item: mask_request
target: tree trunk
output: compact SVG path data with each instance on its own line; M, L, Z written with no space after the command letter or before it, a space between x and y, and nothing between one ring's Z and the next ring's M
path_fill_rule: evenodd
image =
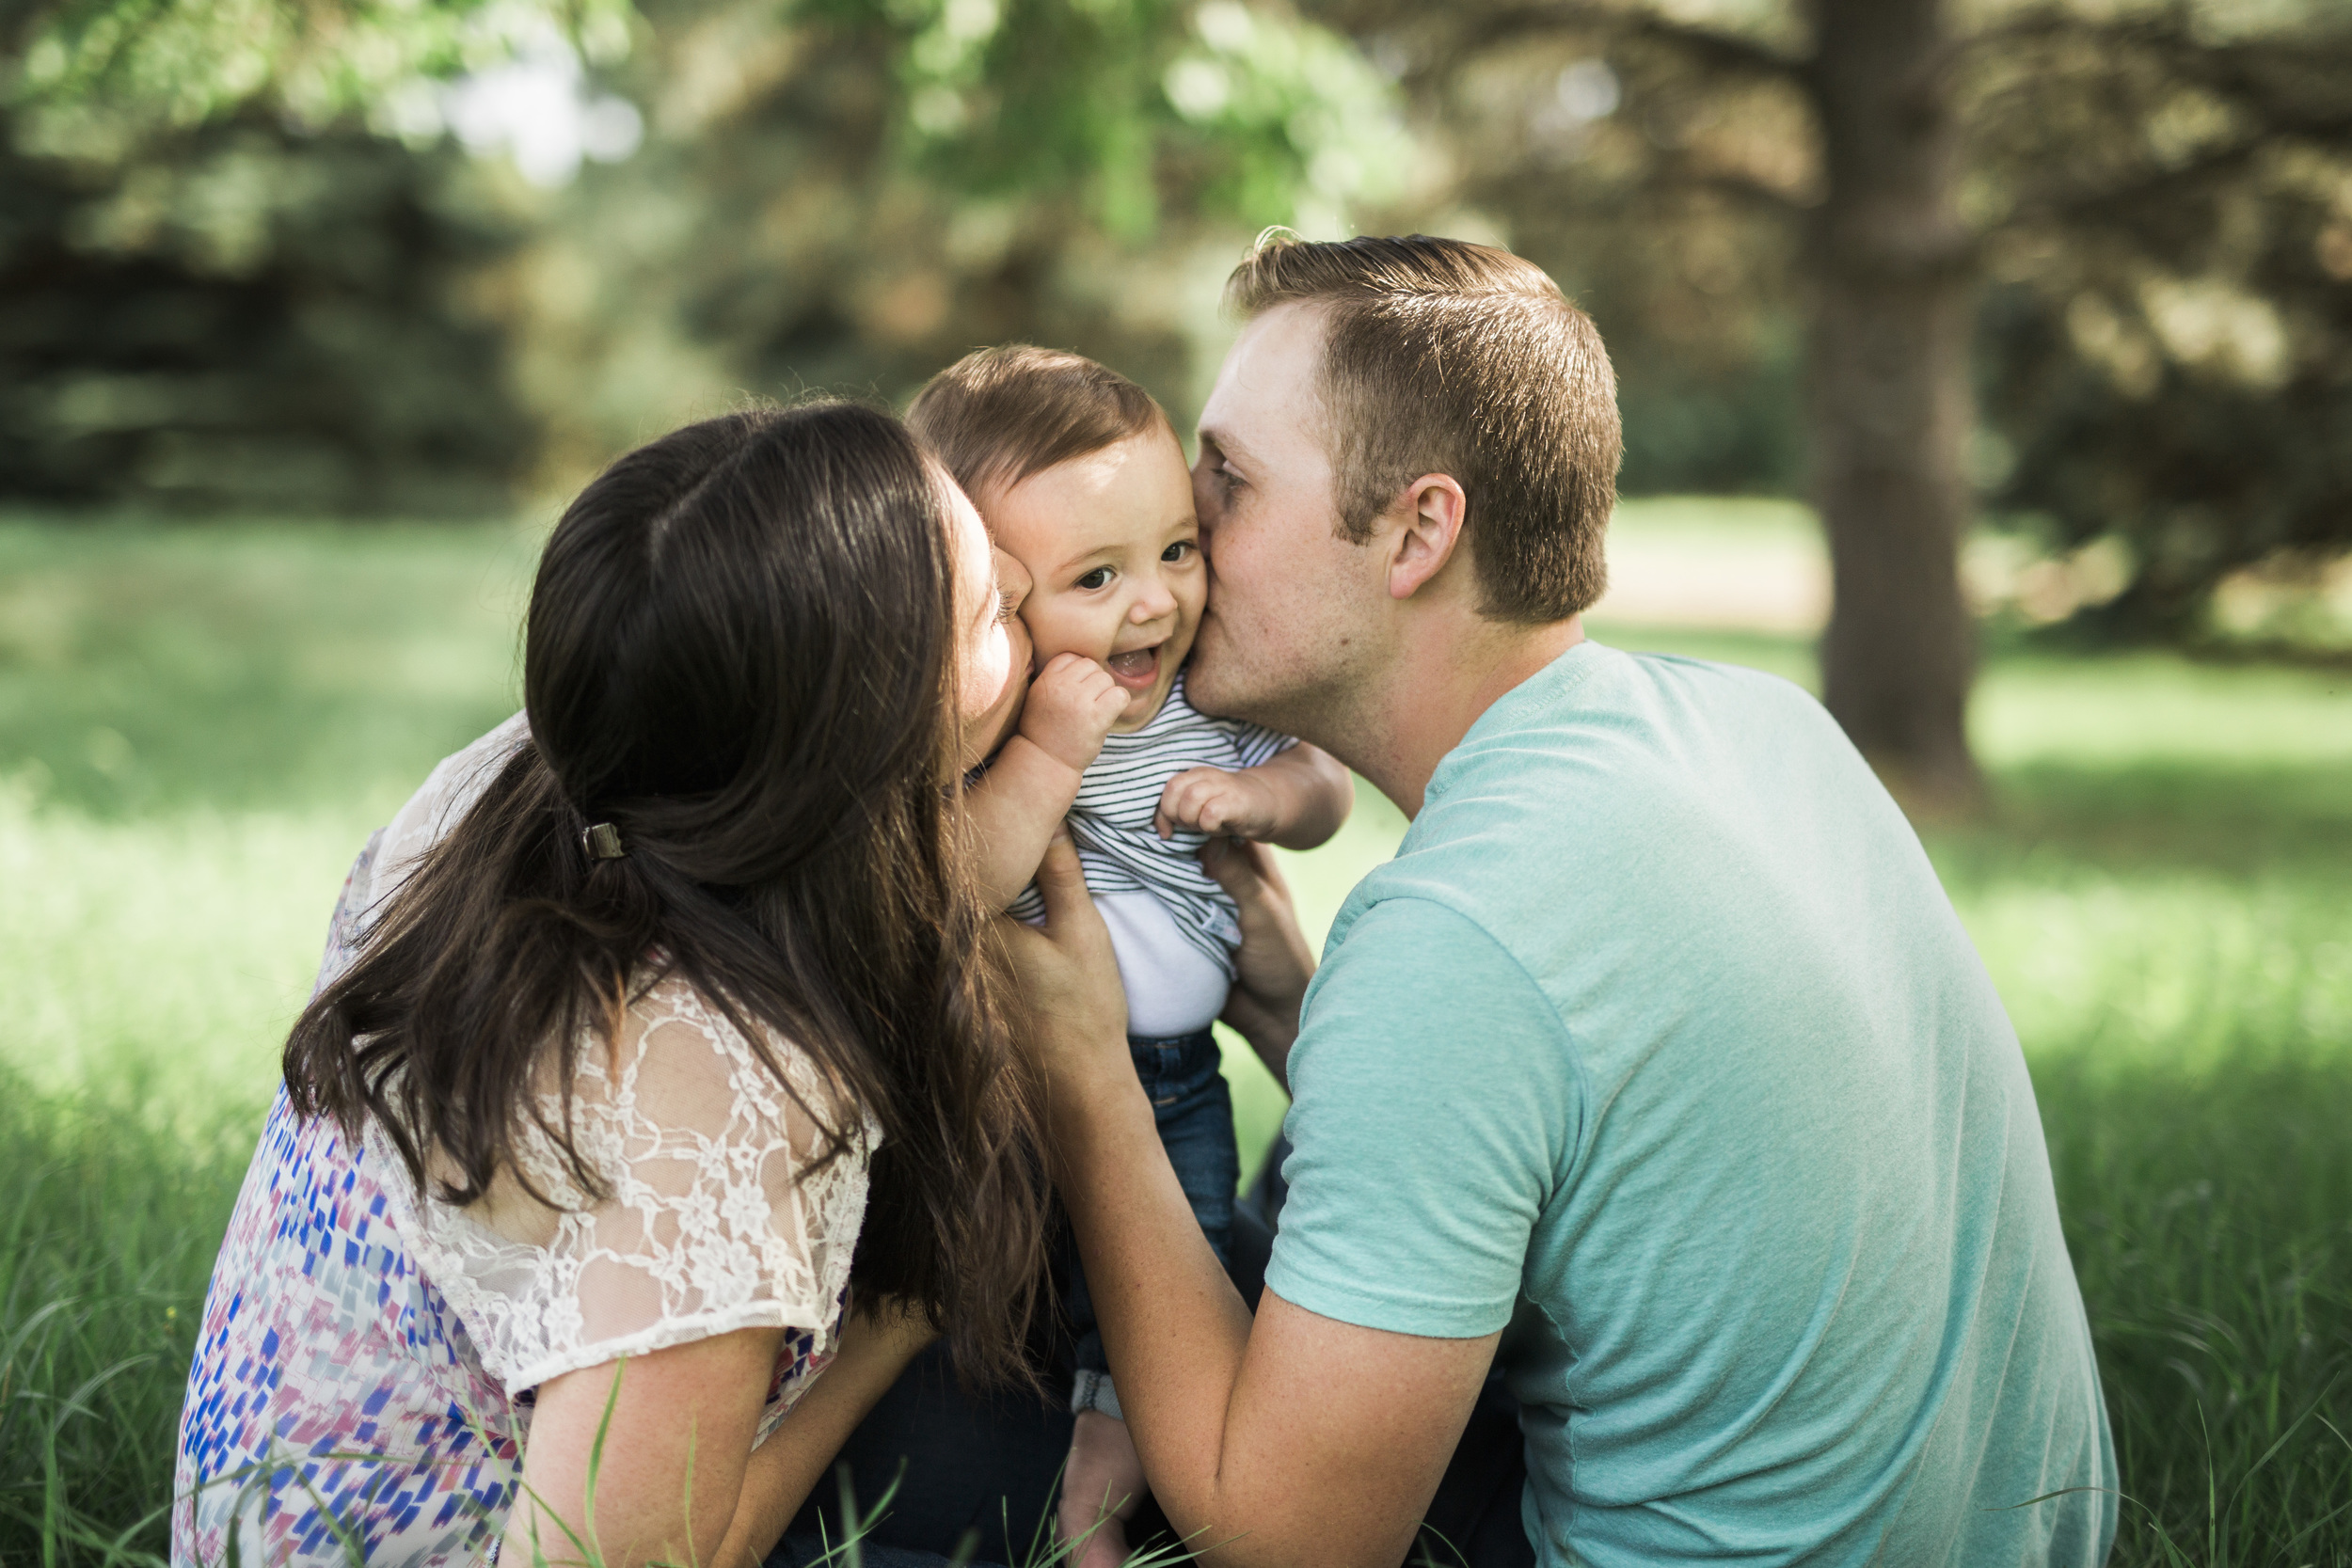
M1977 803L1982 784L1964 736L1965 705L1974 671L1974 630L1960 592L1957 551L1969 507L1961 457L1970 418L1967 345L1971 248L1954 202L1957 136L1941 0L1809 0L1816 41L1812 78L1823 132L1828 189L1807 233L1809 411L1814 493L1828 534L1836 597L1821 653L1826 705L1901 800L1916 811L1963 812Z

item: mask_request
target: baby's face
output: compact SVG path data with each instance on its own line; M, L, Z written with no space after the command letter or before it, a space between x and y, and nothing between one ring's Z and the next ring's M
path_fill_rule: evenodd
M1063 463L986 496L980 508L998 546L1018 559L1035 580L1020 613L1034 641L1039 668L1061 652L1075 652L1104 666L1129 695L1115 734L1137 729L1157 714L1194 641L1205 601L1206 583L1189 473L1173 433L1158 424L1108 448Z

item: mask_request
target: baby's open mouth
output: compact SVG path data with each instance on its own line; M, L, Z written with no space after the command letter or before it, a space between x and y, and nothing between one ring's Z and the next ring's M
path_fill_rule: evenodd
M1130 689L1149 690L1156 681L1160 653L1163 643L1148 647L1112 654L1107 661L1107 668L1119 684Z

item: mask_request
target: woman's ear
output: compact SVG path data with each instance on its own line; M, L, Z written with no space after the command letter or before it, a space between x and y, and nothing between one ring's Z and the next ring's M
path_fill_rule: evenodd
M1387 584L1392 599L1410 598L1442 571L1458 545L1467 504L1464 491L1453 477L1439 473L1421 476L1406 487L1391 515L1399 520L1392 540Z

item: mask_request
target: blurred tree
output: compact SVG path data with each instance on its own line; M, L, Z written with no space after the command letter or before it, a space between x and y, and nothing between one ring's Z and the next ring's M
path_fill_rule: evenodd
M2119 595L2076 611L2075 627L2105 639L2188 639L2202 633L2215 586L2242 568L2314 569L2352 546L2352 17L2325 29L2282 29L2258 8L2199 12L2176 6L2092 30L2041 12L2017 19L1973 75L1969 112L1983 179L1972 197L1988 234L1979 384L1993 441L1984 475L1994 503L2025 515L2061 551L2108 537L2128 545L2132 569Z
M356 111L425 142L449 117L420 73L483 69L514 53L565 43L645 110L645 146L623 166L586 171L521 243L472 270L469 296L509 327L507 370L543 426L535 476L545 489L565 488L619 445L742 395L818 384L897 395L973 342L1028 336L1088 349L1184 399L1216 316L1202 253L1214 225L1216 274L1232 261L1235 228L1282 222L1336 231L1346 204L1394 183L1409 154L1391 86L1347 40L1272 8L1136 0L652 0L633 9L607 0L323 0L304 6L203 7L187 0L58 0L23 32L15 102L60 136L153 135L263 110L296 126L348 124Z
M1391 87L1346 40L1238 3L1189 8L1152 1L811 0L782 22L766 0L645 0L636 49L605 78L645 109L645 144L628 163L585 172L536 245L505 275L502 294L525 320L523 381L551 418L550 487L640 432L742 394L818 386L902 398L941 364L978 343L1025 338L1085 350L1167 393L1181 422L1218 331L1216 294L1245 229L1283 221L1337 230L1345 206L1392 184L1408 153Z
M628 163L585 173L532 253L520 259L502 287L528 320L526 378L555 424L554 480L651 424L703 412L739 390L823 386L902 397L945 361L981 342L1027 338L1089 352L1169 395L1180 422L1218 326L1215 300L1242 229L1286 221L1336 230L1345 205L1381 190L1407 152L1391 86L1342 38L1233 3L1194 9L1145 0L808 4L785 26L766 0L646 0L638 48L608 79L645 107L646 145Z
M477 515L501 510L531 462L532 421L506 388L503 330L465 297L470 273L516 239L516 218L486 199L453 149L425 157L360 132L295 135L265 117L248 116L139 138L109 156L45 156L0 146L0 495L56 505L122 502L208 510Z
M118 138L157 129L187 128L259 103L306 126L323 126L383 100L421 77L445 77L500 63L554 32L595 59L612 59L628 50L628 0L12 0L0 18L8 100L39 110L50 139Z
M502 509L532 461L533 422L505 382L506 330L469 296L478 269L522 240L528 214L453 147L412 149L358 124L357 105L421 70L456 70L508 50L529 9L435 3L335 8L240 0L19 0L0 14L0 495L62 504L103 502L293 512L485 514ZM602 11L560 13L584 38Z
M1781 310L1802 318L1806 463L1830 541L1837 594L1821 652L1826 700L1860 747L1912 800L1965 804L1980 788L1963 728L1974 654L1954 559L1975 481L2006 479L2002 500L2046 510L2068 540L2121 529L2142 546L2142 575L2122 605L2196 602L2222 565L2345 525L2340 443L2323 448L2344 358L2261 351L2293 338L2260 326L2277 307L2255 294L2252 232L2276 233L2273 288L2299 270L2306 304L2293 319L2319 321L2329 196L2281 220L2267 191L2344 192L2352 103L2352 24L2339 5L2157 0L2114 4L1921 0L1470 0L1438 10L1391 0L1321 0L1311 11L1403 57L1411 93L1467 170L1460 194L1602 304L1612 341L1673 339L1703 371L1710 334L1722 361L1771 364ZM2217 365L2307 363L2306 382L2252 379L2158 416L2146 400L2176 386L2169 371L2131 395L2099 362L2160 337L2190 359L2176 385L2214 387ZM1972 438L1971 336L1987 268L2000 285L1993 391L2014 466L2001 476L2000 443ZM2265 454L2284 467L2258 490L2247 462L2225 457L2233 418L2259 419L2292 407ZM2147 431L2200 432L2180 459L2201 466L2193 485L2144 450Z

